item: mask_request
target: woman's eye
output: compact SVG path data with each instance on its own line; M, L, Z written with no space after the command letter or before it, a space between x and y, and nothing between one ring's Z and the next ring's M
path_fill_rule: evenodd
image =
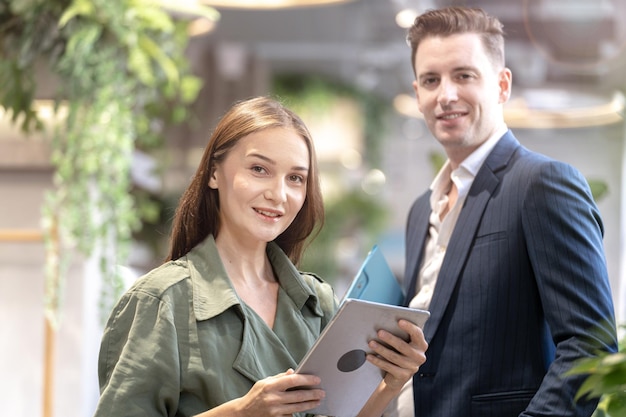
M300 183L304 183L305 180L303 176L297 175L293 175L289 177L292 182Z

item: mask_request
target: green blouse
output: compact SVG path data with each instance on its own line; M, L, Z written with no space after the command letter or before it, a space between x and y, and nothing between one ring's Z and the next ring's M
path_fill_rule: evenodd
M268 244L267 253L280 284L274 329L269 328L261 318L238 298L220 260L213 237L209 237L181 259L166 263L139 279L122 297L112 312L104 331L98 365L101 396L94 417L167 416L193 416L231 400L245 395L256 381L295 368L337 309L337 299L330 285L315 276L299 272L275 243Z

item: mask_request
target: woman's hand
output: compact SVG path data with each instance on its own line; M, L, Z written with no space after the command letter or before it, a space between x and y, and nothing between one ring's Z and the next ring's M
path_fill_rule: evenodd
M249 392L243 397L235 401L238 409L237 416L248 417L272 417L285 416L292 417L292 413L303 412L319 405L325 394L322 389L305 388L317 385L321 382L318 376L297 374L291 369L286 372L263 379L255 383Z
M384 330L379 330L377 333L378 339L389 347L387 347L374 340L369 342L369 347L373 350L375 354L369 354L367 358L370 362L386 372L384 379L385 385L395 391L399 392L406 382L410 380L420 367L426 360L426 352L428 345L425 339L422 331L417 325L405 320L399 320L398 325L400 328L409 334L410 338L408 342Z

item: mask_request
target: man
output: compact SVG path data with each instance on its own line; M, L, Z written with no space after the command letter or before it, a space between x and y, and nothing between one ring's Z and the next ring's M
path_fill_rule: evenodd
M586 181L573 167L524 149L504 123L503 106L511 94L512 73L504 64L504 43L501 23L481 10L461 7L451 7L427 12L417 18L408 35L416 79L413 84L419 108L432 134L441 144L449 158L426 193L416 200L410 211L407 224L405 286L408 305L429 309L432 314L424 330L429 347L426 361L413 379L413 399L404 394L399 400L401 412L414 405L410 415L432 417L590 416L598 401L573 401L584 378L564 375L578 359L617 350L614 311L603 250L603 226Z

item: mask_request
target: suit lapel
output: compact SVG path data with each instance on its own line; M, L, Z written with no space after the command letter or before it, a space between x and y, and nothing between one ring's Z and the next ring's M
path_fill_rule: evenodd
M432 340L448 306L468 258L479 225L481 221L487 205L494 191L500 182L498 172L507 165L514 151L520 145L509 130L496 145L485 161L473 182L452 235L444 258L430 306L431 318L427 321L424 331L427 340Z
M404 289L406 295L404 305L408 305L415 293L418 282L418 272L423 259L424 249L429 227L430 205L430 198L431 192L429 191L417 201L411 211L411 214L415 214L416 218L410 218L407 230L406 245L406 263Z

